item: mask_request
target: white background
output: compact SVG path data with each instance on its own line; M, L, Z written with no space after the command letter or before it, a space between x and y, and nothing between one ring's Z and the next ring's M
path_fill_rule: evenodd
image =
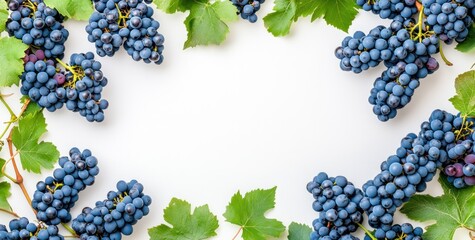
M93 205L95 201L105 199L107 191L115 189L115 183L119 180L137 179L144 184L146 193L153 197L152 212L134 227L134 235L125 239L148 239L147 229L163 223L163 211L173 196L185 199L195 206L208 204L221 221L217 239L231 239L239 228L228 223L221 217L232 195L239 190L243 193L253 189L277 186L276 207L267 216L283 221L286 226L293 221L310 224L317 215L312 209L312 197L305 189L307 183L320 171L325 171L334 176L343 174L359 187L378 173L380 163L396 151L401 139L409 132L418 132L420 123L436 108L456 112L447 99L454 95L454 80L457 75L468 70L475 61L474 54L462 54L446 46L446 55L456 66L450 67L444 65L434 74L423 80L410 104L398 113L397 118L385 123L378 121L367 99L374 80L383 70L383 65L358 75L340 70L333 52L347 34L328 26L322 20L310 24L308 19L301 19L286 38L276 38L266 32L262 21L252 24L242 20L231 24L227 41L222 45L183 50L186 33L183 23L186 14L167 15L157 10L155 16L162 24L160 31L166 36L165 62L160 66L135 62L122 50L112 58L100 59L109 82L103 93L110 103L104 123L89 123L78 114L63 109L54 113L45 112L49 132L44 139L54 143L65 156L71 147L88 148L99 158L101 171L94 185L81 192L79 201L73 211L73 217L84 207ZM67 21L66 26L71 33L67 45L67 56L74 52L94 51L94 45L88 42L84 22ZM349 33L360 30L367 32L377 24L389 24L370 13L362 12L355 21ZM34 218L17 186L12 186L11 204L19 214ZM36 182L52 172L45 170L43 175L23 173L30 195L34 192ZM17 88L3 89L3 93L15 93L8 101L18 109L19 92ZM259 14L261 18L272 9L272 2L266 2ZM433 194L441 193L434 180L427 191ZM3 107L0 111L1 121L9 120ZM469 239L466 232L459 232L456 239ZM399 216L396 221L401 224L405 219ZM7 217L1 217L0 221L7 223Z

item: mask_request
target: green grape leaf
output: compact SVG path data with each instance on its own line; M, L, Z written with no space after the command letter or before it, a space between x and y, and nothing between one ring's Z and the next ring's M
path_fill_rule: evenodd
M149 235L151 240L200 240L209 238L217 235L216 230L219 226L217 217L210 212L208 205L201 206L194 209L193 213L191 213L191 204L183 200L173 198L168 206L164 211L164 218L171 226L164 224L155 227L148 230Z
M436 222L428 226L423 236L423 239L430 240L442 240L453 239L454 232L459 228L475 228L475 187L469 187L462 189L457 189L450 184L444 176L439 177L439 181L442 186L444 194L441 196L435 197L428 195L415 195L401 208L401 212L407 215L410 219L422 222Z
M456 49L462 52L469 52L475 49L475 24L472 24L472 26L469 30L469 34L466 39L462 42L457 44Z
M275 199L276 187L266 190L259 189L246 193L244 198L239 191L233 196L223 215L228 222L235 224L241 227L243 232L241 237L245 240L265 240L269 237L279 237L286 229L282 222L275 219L269 219L264 216L267 211L275 207Z
M198 45L207 45L212 44L219 45L225 40L229 30L227 23L234 20L237 20L236 9L229 0L222 1L217 1L212 4L208 3L196 3L191 7L190 12L184 23L188 32L188 38L184 45L184 48L194 47Z
M268 31L275 36L283 36L288 34L295 16L297 7L296 6L295 0L276 0L275 5L273 9L274 11L263 18L264 23ZM308 2L314 2L313 0Z
M155 0L153 1L157 8L169 14L170 14L178 12L184 12L191 9L191 8L195 2L194 1L186 0ZM202 0L201 0L197 2L207 2Z
M333 26L347 33L350 26L358 13L358 7L354 0L327 0L313 1L316 3L312 4L306 3L302 0L300 0L300 4L306 4L303 6L313 7L313 11L312 15L311 20L314 21L319 18L323 18L328 24ZM299 13L306 15L310 15L310 9L302 10L303 7L299 7Z
M455 83L456 95L449 99L457 110L460 111L461 115L475 116L475 70L471 70L460 75L456 78Z
M2 182L0 182L0 209L11 211L12 209L9 203L8 204L8 199L11 195L10 189L11 185L8 182L4 181Z
M313 14L315 10L319 4L319 1L298 0L297 0L295 0L296 2L297 9L296 10L296 17L306 17Z
M6 160L1 158L0 159L0 169L2 169L6 162ZM1 172L3 171L0 171L0 178L4 176L5 175Z
M35 112L37 113L30 114L20 118L18 125L12 129L12 141L20 156L21 162L24 169L36 173L40 173L42 167L49 169L53 168L55 163L59 157L59 153L56 147L52 143L43 141L39 142L40 137L46 132L46 123L42 112Z
M77 20L87 21L92 14L94 10L91 0L44 0L45 4L51 7L56 9L59 13L68 18L71 18Z
M20 81L20 76L24 70L23 65L23 59L25 55L25 51L27 50L28 46L22 43L22 41L17 39L13 37L5 37L0 39L0 65L9 67L3 67L0 73L0 87L9 87L13 85L18 85Z
M304 224L301 224L293 222L289 225L289 231L288 240L305 240L310 238L310 234L312 233L312 229L308 226Z
M6 1L0 1L0 33L4 31L6 28L6 23L8 19L9 15L8 9Z

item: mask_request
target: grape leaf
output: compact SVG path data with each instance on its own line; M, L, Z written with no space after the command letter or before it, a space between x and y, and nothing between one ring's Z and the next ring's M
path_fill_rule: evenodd
M6 162L6 160L1 158L0 159L0 169L2 169ZM0 177L3 177L4 175L2 171L0 171Z
M457 110L463 115L471 116L475 116L475 70L471 70L460 75L456 78L455 83L455 87L457 95L449 99Z
M45 4L51 7L56 9L62 15L68 18L79 20L87 21L92 14L94 10L91 0L44 0Z
M218 45L224 41L229 31L229 28L226 23L238 19L235 6L228 0L217 1L212 4L208 3L196 3L192 6L189 14L184 23L188 32L188 38L184 45L184 48L194 47L198 45L205 45L214 44Z
M354 19L358 13L357 8L356 1L352 0L322 0L318 1L313 1L316 3L311 5L307 3L305 6L314 7L313 13L312 14L311 21L314 21L319 18L323 18L328 24L333 26L345 32L347 32ZM306 14L310 12L309 10L305 11L300 10L301 13ZM300 0L300 3L304 3L305 1ZM299 8L302 9L302 7Z
M462 42L457 44L456 49L462 52L467 52L471 51L475 49L475 24L472 24L472 26L469 30L469 34L466 39Z
M274 11L263 18L265 26L266 26L267 30L275 36L283 36L288 34L295 16L297 7L296 6L295 0L276 0L275 5L273 9ZM313 0L308 2L314 2Z
M9 16L8 8L6 2L7 1L0 1L0 33L4 31L6 27L6 22Z
M442 196L435 197L428 195L415 195L401 208L401 212L407 215L410 219L423 222L431 221L435 221L435 223L428 226L423 236L423 239L432 240L442 240L453 239L454 232L461 227L475 228L475 187L469 187L462 189L455 189L447 180L445 176L438 177L444 192Z
M35 112L37 113L30 114L20 118L18 125L12 129L12 141L20 155L21 162L24 169L36 173L41 173L41 167L49 169L53 168L55 163L59 157L59 153L56 147L52 143L43 141L39 142L40 137L46 132L46 123L42 112Z
M169 14L175 13L178 12L184 12L191 9L192 4L193 6L193 1L187 0L154 0L154 4L158 7L157 8ZM207 2L202 0L201 0L198 2Z
M185 201L179 199L173 198L168 206L164 211L164 220L174 227L173 228L167 225L163 224L148 230L149 234L151 240L200 240L209 238L217 235L216 230L219 226L217 217L210 212L208 205L201 206L194 209L193 213L191 215L191 204Z
M25 52L28 46L22 43L21 40L11 37L0 38L0 65L9 67L3 67L0 73L0 87L8 87L14 85L18 85L20 80L19 76L21 75L24 70L23 66L23 62L22 58L25 56Z
M293 222L289 225L289 231L288 240L300 240L309 239L312 232L312 230L309 226L302 224L300 224Z
M243 232L241 237L245 240L265 240L269 237L278 237L285 231L285 227L281 222L274 219L267 219L264 215L267 211L275 207L275 199L276 187L266 190L258 189L245 194L244 199L239 191L233 196L223 215L228 222L241 226Z
M0 209L4 209L10 211L12 210L10 204L9 204L7 199L11 196L10 188L11 186L8 182L4 181L2 182L0 182Z

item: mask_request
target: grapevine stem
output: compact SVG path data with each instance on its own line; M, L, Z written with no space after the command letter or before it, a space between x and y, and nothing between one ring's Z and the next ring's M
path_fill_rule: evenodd
M364 232L373 240L377 240L377 238L373 236L371 232L361 224L359 223L355 223L362 229L363 229Z
M78 236L74 230L67 224L65 223L61 223L62 226L69 232L74 236L71 236L77 238Z
M439 39L439 51L442 58L446 65L450 66L454 66L453 65L446 57L443 51L443 46L441 41Z
M18 168L14 156L15 158L16 152L14 155L13 150L12 135L13 131L10 131L10 133L7 139L8 146L10 153L11 159L10 159L13 165L16 177L16 182L15 182L21 189L23 194L29 205L30 207L31 205L31 199L24 184L22 175L20 173ZM36 216L36 210L32 208L32 209Z
M2 167L2 174L14 183L16 184L17 182L15 178L6 173L5 169L7 165L11 160L11 157L10 159L6 161Z
M17 218L21 217L16 213L12 211L1 208L0 207L0 211L3 212L7 213Z
M23 105L21 110L18 116L18 118L14 113L12 116L12 112L10 112L11 116L11 121L8 122L7 125L0 136L0 140L4 137L6 133L13 123L19 119L23 114L31 101L30 99L27 99ZM1 94L0 93L0 98L3 103L4 103L7 108L9 108L8 103L7 105L6 103L3 98Z
M11 120L13 120L17 118L15 114L11 108L8 104L4 99L2 95L0 95L0 100L4 105L7 109L11 116Z
M237 238L242 230L242 227L240 227L237 233L236 233L232 239L233 240L237 239Z
M467 226L463 226L464 228L470 231L475 232L475 229L471 228Z

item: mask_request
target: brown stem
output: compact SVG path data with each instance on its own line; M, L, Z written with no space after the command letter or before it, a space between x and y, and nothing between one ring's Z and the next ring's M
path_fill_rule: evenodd
M11 161L15 172L16 178L16 183L21 189L23 194L29 205L30 207L31 205L31 199L23 182L23 178L17 166L15 159L15 155L13 150L12 135L13 131L10 131L10 133L7 139L8 146L11 158ZM36 210L32 208L32 209L36 216Z
M233 240L235 240L238 236L242 230L244 228L240 227L237 233L236 233L232 239Z
M20 216L14 212L9 210L0 208L0 211L3 212L7 213L17 218L20 218Z

